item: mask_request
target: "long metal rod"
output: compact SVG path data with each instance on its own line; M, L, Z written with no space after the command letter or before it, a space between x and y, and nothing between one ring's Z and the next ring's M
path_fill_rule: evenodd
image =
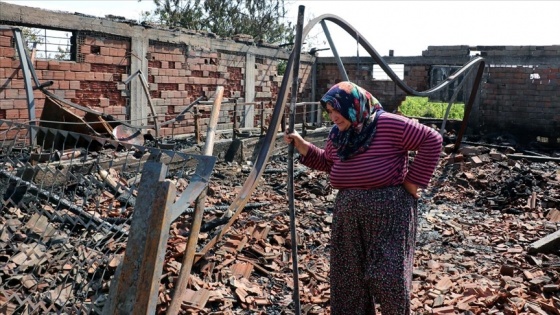
M461 144L462 138L466 130L471 111L474 103L476 99L477 95L479 89L478 88L481 82L485 67L485 63L483 62L479 64L479 65L476 77L467 103L465 107L463 121L460 129L457 135L455 143L453 148L453 152L457 152L459 149Z
M144 91L147 98L148 104L150 108L152 114L153 122L154 120L155 138L158 139L159 137L159 125L157 119L157 115L149 92L149 88L148 83L141 70L138 70L128 78L122 83L128 84L134 77L138 76L141 82Z
M456 88L451 98L449 99L447 108L446 109L440 129L440 134L443 136L445 132L446 124L450 111L450 110L458 95L460 91L462 91L463 87L465 83L469 78L468 77L472 71L472 67L465 75L463 79Z
M286 69L289 69L289 73L283 76L282 81L270 123L258 156L256 160L253 168L249 174L237 198L233 201L228 210L234 212L227 224L225 224L215 237L208 242L195 258L195 263L206 253L220 241L239 216L257 184L260 177L264 171L266 164L271 153L274 149L277 132L285 109L285 105L287 98L287 87L292 75L292 67L294 59L294 52L292 49L287 65Z
M321 20L321 25L329 43L329 45L333 53L333 55L337 63L338 67L339 70L344 81L349 81L349 79L347 73L340 57L335 46L331 36L328 28L324 20Z
M296 217L294 189L294 145L292 141L288 148L288 192L290 223L291 249L292 259L293 281L293 298L295 313L297 315L301 313L300 307L299 288L299 279L298 260L297 249L298 245L296 229ZM301 49L303 22L305 6L301 5L298 8L298 16L296 28L296 34L294 50L293 76L292 81L290 110L289 117L289 132L294 132L296 113L296 106L298 90L299 73Z
M179 314L184 297L194 261L199 234L201 227L204 211L204 206L206 199L206 190L204 188L196 200L194 213L190 232L182 264L171 302L166 314L171 315ZM224 91L224 87L217 87L214 104L212 108L211 116L207 131L207 136L203 154L210 157L213 153L214 137Z

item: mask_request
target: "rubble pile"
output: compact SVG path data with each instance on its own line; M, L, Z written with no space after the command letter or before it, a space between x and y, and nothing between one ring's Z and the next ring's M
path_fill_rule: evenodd
M523 159L512 160L507 156L515 151L511 147L501 150L481 145L463 147L458 154L442 154L442 160L435 173L432 187L424 191L420 205L419 229L412 294L412 310L420 314L519 314L523 313L560 314L560 245L545 251L536 244L560 229L560 172L557 162L533 162ZM270 202L260 208L245 211L225 238L196 267L191 278L192 298L182 306L191 313L210 314L285 314L293 310L292 296L293 274L291 269L288 203L285 196L287 179L285 155L277 155L262 178L251 202ZM305 168L296 162L295 183L298 235L300 297L303 314L329 314L329 240L333 201L337 192L330 188L326 174ZM213 180L209 202L230 202L230 188L241 184L239 179L251 166L220 165L216 167L218 177ZM163 280L160 295L160 314L164 313L179 266L180 254L186 240L178 228L171 241L172 245L166 265L167 278ZM204 238L213 236L211 230ZM216 213L207 219L215 220Z
M422 192L412 293L412 310L418 314L560 314L560 170L554 157L533 162L529 157L521 159L511 146L477 144L464 146L456 153L445 147L431 186ZM330 314L329 248L333 201L337 192L330 187L327 174L309 169L295 161L294 170L295 207L297 212L297 240L291 240L287 193L287 154L282 149L272 156L244 210L220 242L194 264L182 310L187 314L293 314L293 278L291 247L297 245L300 300L303 314ZM35 204L43 208L42 215L27 215L25 208L20 209L14 205L3 211L0 221L4 227L0 236L0 259L1 281L25 286L31 291L55 282L60 283L54 290L32 296L30 302L64 306L73 303L71 290L86 285L95 293L82 305L74 305L75 312L91 309L101 310L113 276L126 246L126 231L114 231L116 238L77 225L80 215L68 210L56 210L44 204ZM123 223L129 219L137 193L138 177L109 168L73 179L75 190L64 197L87 210L94 194L96 206L90 208L103 211L94 216L105 221ZM236 198L253 166L249 161L241 164L219 161L215 166L209 183L198 251L217 234L232 215L227 208ZM172 299L191 226L191 214L185 213L171 225L158 298L158 314L164 314ZM88 258L82 265L75 265L70 246L83 246L82 255ZM34 250L14 259L10 257L10 250L26 245ZM180 174L172 180L180 192L189 184ZM16 306L0 295L0 309L8 312ZM111 192L98 187L114 187ZM49 277L62 271L64 276Z

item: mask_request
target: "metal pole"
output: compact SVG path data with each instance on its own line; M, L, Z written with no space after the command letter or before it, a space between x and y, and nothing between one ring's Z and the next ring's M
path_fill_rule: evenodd
M349 79L341 59L337 51L329 31L327 26L324 20L320 20L322 21L320 22L328 41L334 57L337 63L339 70L344 81L349 81Z
M314 54L314 60L312 65L311 78L311 100L312 102L316 102L316 98L317 78L317 60L318 58L316 54ZM311 122L314 126L318 126L318 108L319 106L315 104L312 105L311 114Z
M263 101L261 101L261 107L260 126L260 136L262 136L264 135L265 125L264 127L265 119L265 105Z
M27 63L29 59L25 50L22 33L21 30L16 28L13 32L15 39L16 45L16 49L18 53L21 67L24 79L24 85L26 93L28 106L28 110L30 130L30 145L35 146L37 141L36 136L36 130L32 127L36 125L35 100L33 92L33 88L31 84L31 69L29 68L33 66Z
M232 131L233 129L232 139L235 140L237 136L236 134L238 130L237 129L237 112L238 108L237 103L237 99L235 99L234 102L233 119L233 126Z
M294 287L293 296L295 312L296 315L300 315L299 284L298 259L297 252L298 243L296 232L296 221L294 199L294 146L293 142L289 145L288 152L288 192L290 219L291 245L293 276ZM301 5L298 8L298 18L296 28L296 34L294 50L294 55L293 72L291 94L290 114L289 125L289 132L294 132L295 122L295 116L298 87L300 59L302 38L303 20L305 7Z

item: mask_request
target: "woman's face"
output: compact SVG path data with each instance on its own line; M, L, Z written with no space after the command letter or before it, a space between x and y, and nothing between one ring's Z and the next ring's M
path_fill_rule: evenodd
M351 122L343 116L329 104L327 102L326 106L326 110L328 114L331 121L337 125L340 131L345 131L351 126Z

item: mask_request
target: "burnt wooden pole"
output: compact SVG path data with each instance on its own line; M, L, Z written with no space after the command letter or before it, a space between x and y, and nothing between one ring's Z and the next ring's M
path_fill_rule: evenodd
M299 293L299 280L298 261L297 250L298 244L296 232L296 220L294 200L294 144L292 141L288 148L288 192L290 219L290 229L293 277L294 286L293 297L295 312L296 315L301 315ZM289 133L294 132L295 124L296 100L297 102L299 74L300 59L302 40L302 34L304 13L305 7L301 5L298 8L298 15L296 29L296 35L294 47L294 57L291 96L289 123Z
M187 245L179 275L175 287L172 300L166 314L171 315L179 314L186 291L188 282L196 253L196 247L203 217L204 211L204 206L206 199L206 189L203 189L201 193L197 198L190 232L187 242ZM212 109L210 121L208 126L206 139L203 154L207 156L211 156L213 152L214 139L215 135L215 129L217 124L223 97L224 88L220 86L217 89L214 103Z

